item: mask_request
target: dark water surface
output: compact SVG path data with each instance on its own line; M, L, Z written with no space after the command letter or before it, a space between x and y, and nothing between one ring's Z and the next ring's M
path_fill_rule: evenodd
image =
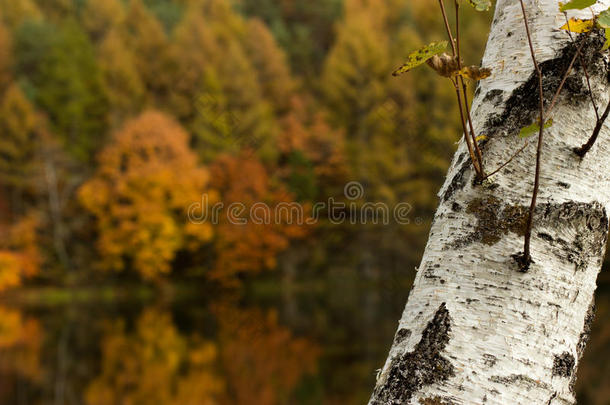
M0 404L181 405L210 404L365 404L375 380L375 369L381 367L408 293L408 281L390 286L362 284L354 280L339 277L319 284L284 286L272 281L256 285L237 295L215 292L195 293L169 287L164 293L132 294L139 297L105 297L103 293L83 298L77 294L43 303L32 301L0 304ZM608 404L608 329L604 320L610 318L608 294L602 292L598 302L599 315L594 326L593 337L581 368L578 389L580 403Z
M107 299L103 297L59 299L59 303L0 304L0 404L128 404L132 405L179 404L359 404L366 401L374 381L376 369L382 364L408 291L408 285L390 287L362 285L355 281L341 279L313 285L285 287L269 283L255 286L239 296L222 293L156 293L143 299Z

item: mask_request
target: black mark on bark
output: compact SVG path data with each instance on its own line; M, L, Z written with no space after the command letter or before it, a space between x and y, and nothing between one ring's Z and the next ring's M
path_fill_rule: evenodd
M434 396L436 397L431 397L420 399L419 402L422 405L453 405L454 403L449 399L438 396Z
M601 51L604 43L604 34L600 31L578 37L574 44L570 43L560 50L553 59L540 63L543 76L543 91L545 98L545 107L547 107L560 84L575 53L583 40L587 42L582 49L583 60L591 77L596 76L607 80L607 72L603 55ZM505 108L501 113L493 114L488 118L482 131L490 138L498 134L512 135L534 122L539 110L539 98L538 77L534 71L527 81L513 91L505 103ZM562 96L567 97L571 103L580 103L587 100L588 91L581 65L577 62L563 87Z
M460 167L455 174L442 197L442 201L447 201L454 195L456 191L463 189L466 184L466 177L465 175L471 164L470 159L462 162Z
M400 328L396 333L393 344L394 346L399 344L410 337L412 333L409 329L404 328Z
M372 403L376 405L395 405L408 403L411 399L413 394L425 386L446 380L455 374L453 365L445 358L441 354L449 341L449 334L451 327L451 318L444 302L442 303L431 320L423 331L421 339L412 352L406 353L392 359L386 380L374 390Z
M560 355L557 355L554 357L553 370L552 369L553 376L558 376L568 378L572 376L576 364L574 356L568 352L565 352Z
M592 258L601 260L608 236L608 217L604 207L598 203L588 203L569 202L560 204L539 204L536 209L534 224L535 228L561 229L572 228L577 237L570 241L559 238L554 238L549 233L542 231L537 232L536 236L550 245L552 252L562 259L574 264L576 270L584 270ZM446 249L459 249L477 241L491 246L498 242L509 232L522 236L525 230L527 207L521 206L505 205L494 196L483 198L476 198L468 204L466 211L476 217L477 221L472 232L447 245Z

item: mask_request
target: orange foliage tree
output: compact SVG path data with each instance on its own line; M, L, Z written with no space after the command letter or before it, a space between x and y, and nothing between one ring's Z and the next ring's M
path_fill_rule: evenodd
M38 220L34 215L29 215L22 218L12 226L0 224L0 292L12 287L19 286L24 278L31 277L39 272L40 262L40 257L37 239L37 234Z
M186 246L196 247L212 238L212 226L208 223L195 225L187 221L187 211L189 206L200 199L203 192L213 195L206 187L208 182L208 172L198 166L195 154L189 149L187 133L175 122L160 112L147 112L125 124L122 129L115 133L111 143L100 153L97 173L79 190L80 202L96 217L99 235L98 246L104 268L115 270L123 270L129 261L145 278L152 278L170 271L170 263L178 250Z
M309 214L309 207L305 205L296 205L291 194L271 180L265 168L252 153L245 151L237 156L222 156L210 167L212 187L220 192L225 209L218 219L215 241L216 262L210 276L215 279L230 283L238 276L244 273L252 273L276 268L277 255L288 247L290 239L304 237L307 232L306 220ZM231 204L238 208L232 211Z
M322 112L314 110L310 101L303 97L293 96L290 102L290 112L282 120L282 132L279 138L278 146L287 166L280 170L291 188L306 188L301 184L299 173L299 166L309 165L315 186L314 193L319 195L309 195L310 198L331 196L336 194L339 188L342 192L343 187L349 176L349 170L345 148L345 137L342 131L331 128ZM307 195L305 190L293 190L298 194Z

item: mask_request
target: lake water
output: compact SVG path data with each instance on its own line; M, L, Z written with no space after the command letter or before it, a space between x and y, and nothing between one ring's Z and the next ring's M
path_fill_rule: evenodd
M408 292L408 280L387 286L361 283L352 278L339 276L332 280L306 285L282 285L271 281L258 283L239 293L204 291L194 287L167 287L146 291L137 286L117 292L112 289L77 292L46 292L45 304L27 294L18 301L0 304L0 404L176 405L239 404L366 404L375 379L375 370L382 365ZM593 338L580 372L584 376L577 386L581 403L608 404L608 329L603 319L609 318L608 295L602 292L598 305L602 319L597 318Z

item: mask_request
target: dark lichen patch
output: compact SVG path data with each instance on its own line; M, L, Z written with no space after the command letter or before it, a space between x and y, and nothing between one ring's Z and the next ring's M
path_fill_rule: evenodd
M575 366L575 359L573 355L568 352L565 352L560 355L555 355L554 360L552 372L553 376L558 376L568 378L573 374Z
M452 405L455 403L450 400L446 398L444 398L440 396L436 396L432 397L422 398L418 402L422 405Z
M410 337L412 333L409 329L404 328L400 328L396 333L394 339L393 346L399 345L400 344Z
M599 77L607 81L607 70L601 50L605 41L603 32L597 31L587 35L582 35L577 38L575 44L570 43L558 52L555 58L539 64L543 75L543 92L545 100L545 107L548 107L562 80L580 44L585 42L581 52L584 62L591 77ZM490 115L486 122L482 131L490 138L498 134L510 135L518 133L520 129L531 124L537 116L539 107L539 87L537 73L533 71L527 81L513 91L505 103L505 109L500 113ZM588 90L581 64L576 62L564 85L561 95L573 103L580 103L586 101L588 96Z
M498 361L496 356L489 354L485 353L487 354L483 354L483 359L484 365L488 368L490 368L494 366L497 362Z
M509 232L513 232L519 235L524 235L526 227L527 213L526 207L518 206L503 205L500 200L495 197L492 196L484 198L477 198L471 201L466 208L466 212L473 215L477 218L477 222L472 233L455 241L451 245L452 248L460 248L465 246L474 242L480 242L488 245L492 245L498 242Z
M449 334L451 327L451 318L444 302L442 303L431 320L423 331L421 339L412 352L392 358L387 377L383 383L375 388L371 403L378 405L401 404L407 404L416 392L425 386L444 381L455 374L454 366L441 355L449 341Z
M442 197L442 200L445 201L449 200L458 190L462 190L466 184L466 172L469 168L471 163L468 159L461 163L460 167L455 174Z
M580 335L578 344L577 345L577 353L579 360L583 354L589 339L591 331L591 327L595 317L595 298L593 298L586 315L584 321L583 330Z
M592 257L601 258L605 247L608 235L608 218L605 208L598 203L591 204L587 203L568 202L561 204L546 204L540 207L542 216L539 220L541 224L554 224L557 229L564 229L569 226L575 231L576 237L570 242L560 238L553 238L545 233L538 233L553 249L558 256L575 265L575 270L584 271Z
M562 229L571 228L577 236L570 242L560 238L554 238L547 232L539 231L535 235L549 244L556 255L574 264L576 270L585 270L592 257L601 258L605 247L608 235L608 217L604 207L598 203L567 202L560 204L549 203L537 205L534 220L534 229L545 227L553 229ZM477 221L472 232L447 245L446 249L459 249L476 242L492 245L498 242L507 234L511 232L521 236L525 234L528 207L524 206L505 205L495 197L490 196L483 198L476 198L467 205L466 212L475 216ZM516 253L513 257L522 271L526 271L531 263L521 263L522 255Z
M483 101L484 102L491 102L495 105L493 106L498 106L502 101L502 96L504 92L501 90L497 89L493 89L489 91L485 94Z

